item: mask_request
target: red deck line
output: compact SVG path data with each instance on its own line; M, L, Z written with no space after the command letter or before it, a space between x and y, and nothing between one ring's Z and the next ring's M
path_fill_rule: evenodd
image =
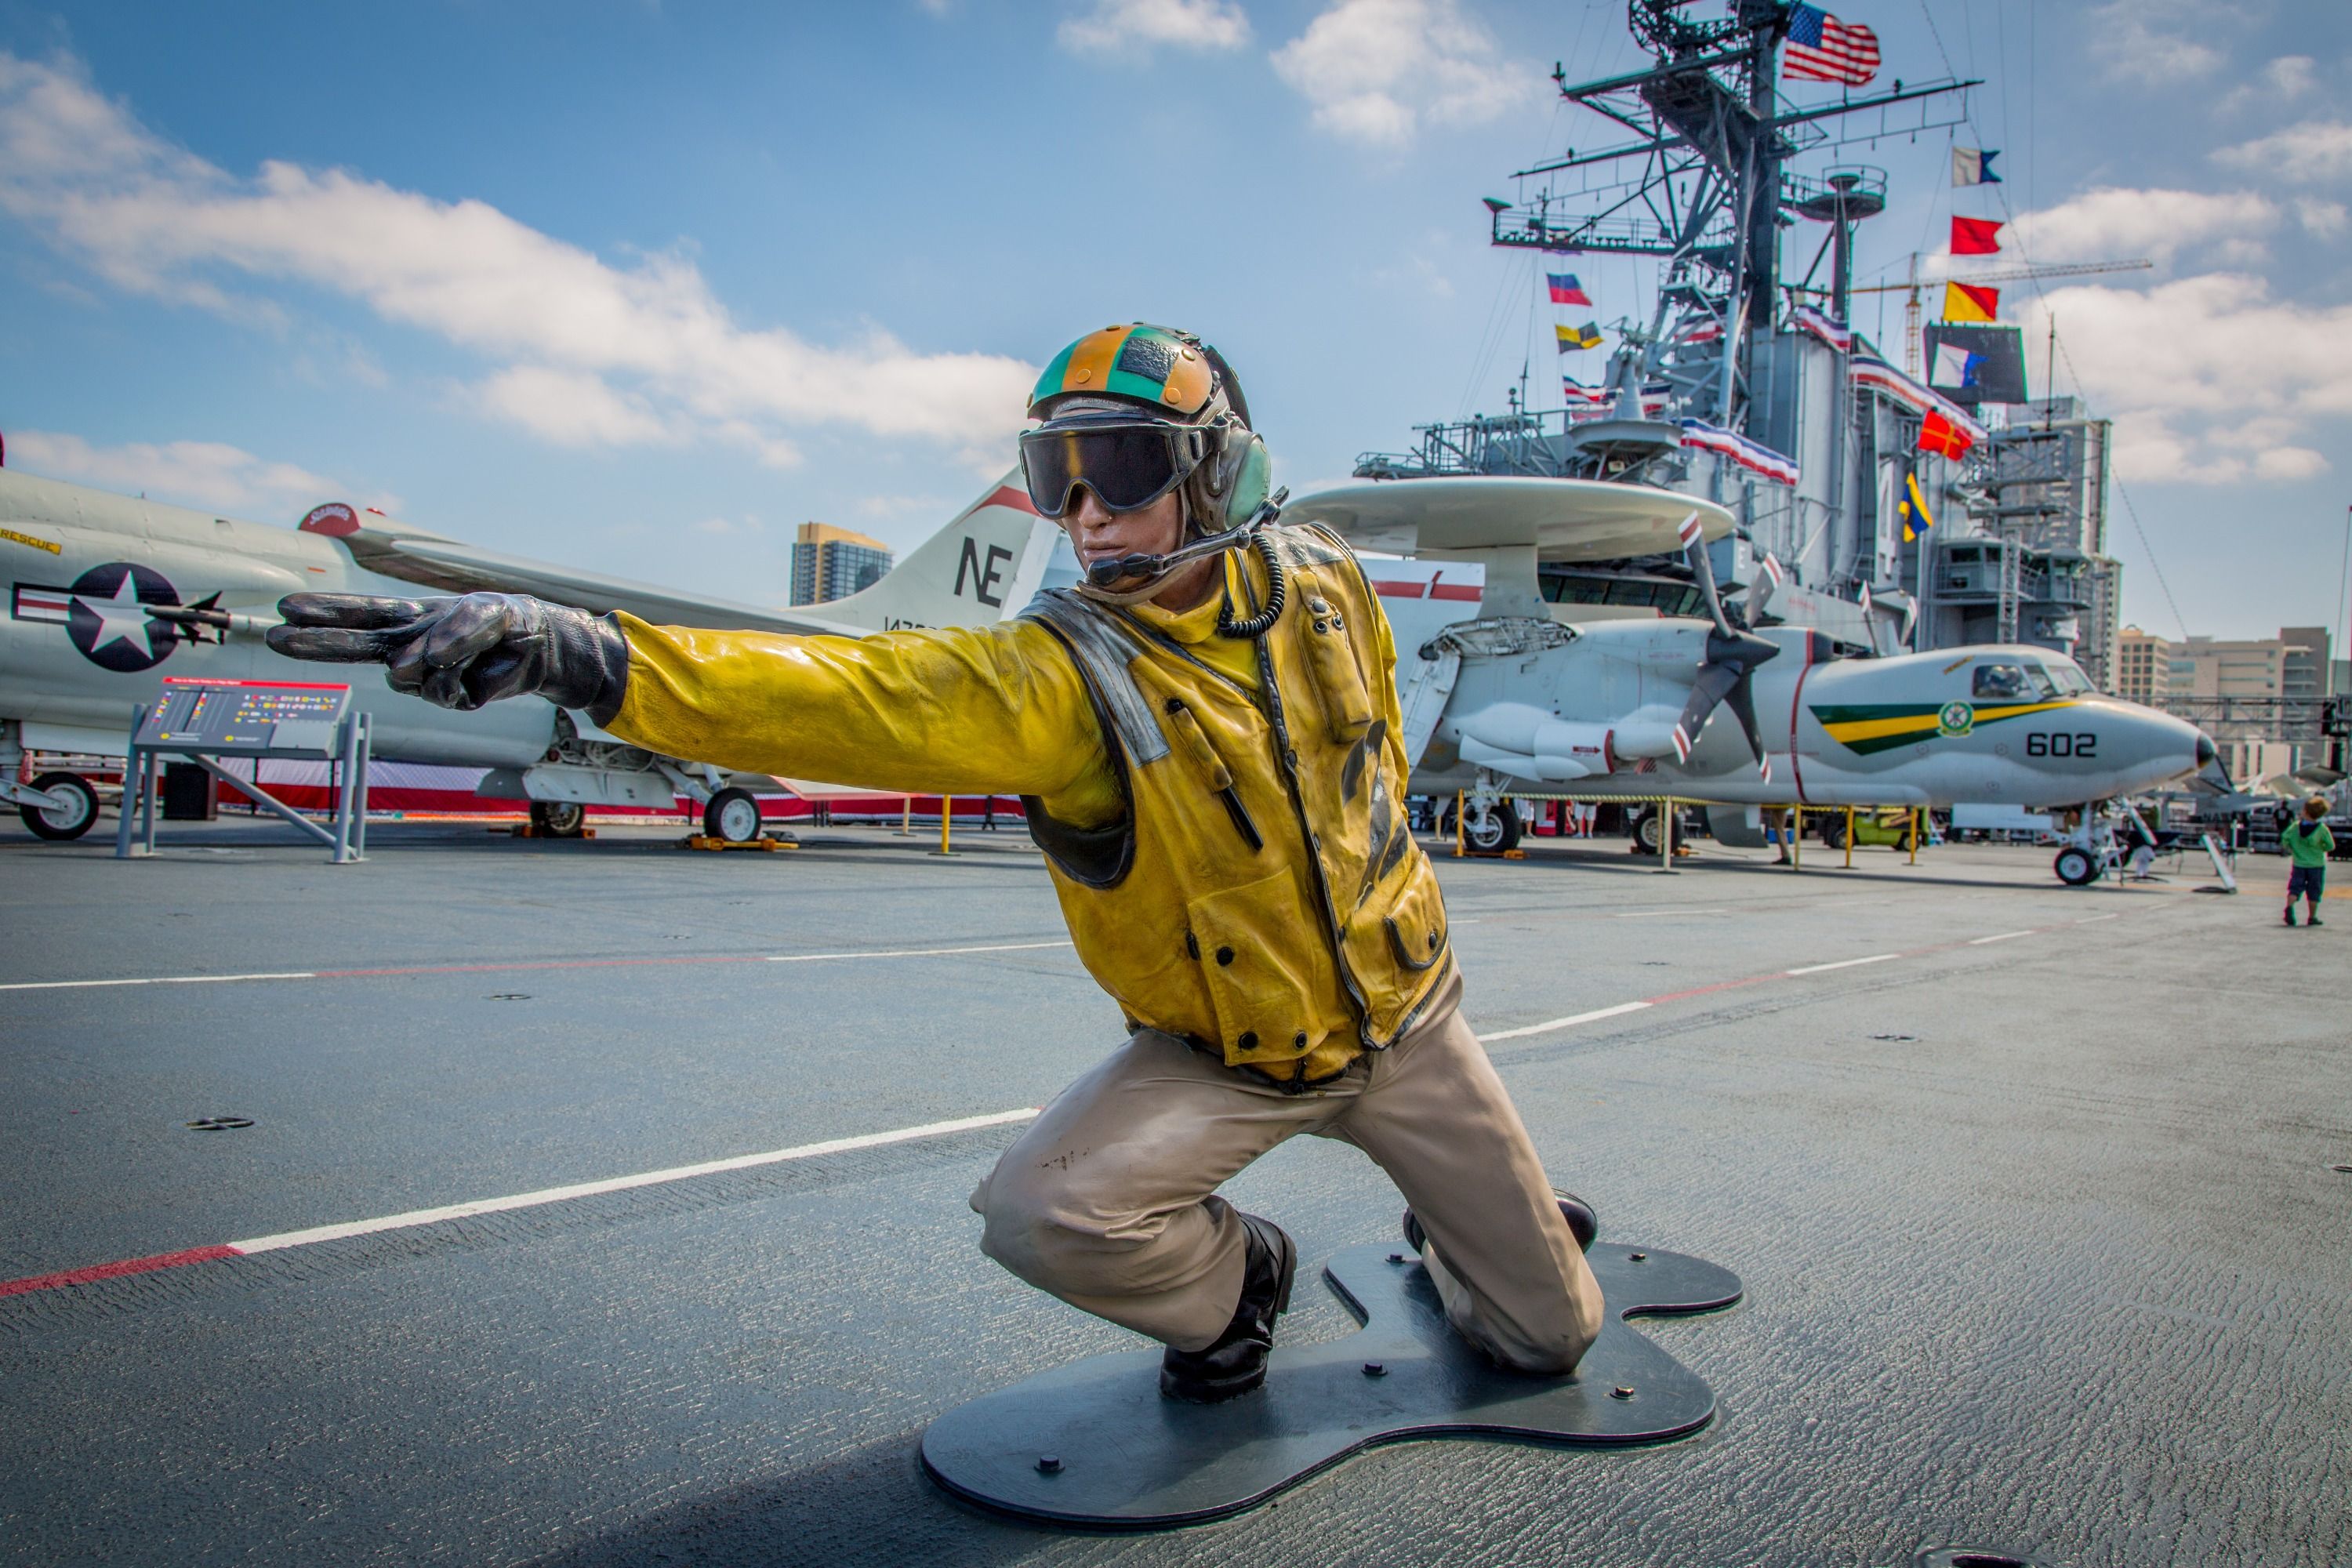
M236 1248L225 1245L215 1245L101 1264L0 1282L0 1297L89 1283L110 1279L240 1256Z

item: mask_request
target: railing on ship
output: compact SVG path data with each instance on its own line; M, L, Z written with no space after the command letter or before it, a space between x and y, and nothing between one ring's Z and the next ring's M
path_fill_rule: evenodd
M1358 479L1393 479L1468 474L1570 477L1575 472L1569 433L1578 416L1570 410L1546 410L1496 416L1476 416L1460 422L1414 426L1420 440L1408 453L1360 453L1353 471Z

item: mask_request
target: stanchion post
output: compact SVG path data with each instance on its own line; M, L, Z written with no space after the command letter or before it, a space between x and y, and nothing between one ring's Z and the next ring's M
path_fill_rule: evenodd
M1465 791L1457 790L1454 837L1454 858L1464 858L1465 853Z
M1921 839L1923 836L1926 816L1925 808L1915 806L1912 810L1909 864L1916 867Z
M1853 864L1853 855L1855 832L1855 808L1849 805L1844 808L1845 825L1843 868L1851 868Z
M902 825L898 834L901 837L911 837L911 795L904 795L902 799Z
M1660 861L1659 871L1664 873L1675 873L1675 826L1676 815L1674 798L1670 795L1663 798Z
M938 853L944 857L951 854L950 842L950 830L952 797L943 795L940 798L941 816L940 847Z
M1793 871L1801 871L1801 844L1803 836L1804 806L1801 804L1791 806L1790 819L1792 824L1790 840L1790 866Z

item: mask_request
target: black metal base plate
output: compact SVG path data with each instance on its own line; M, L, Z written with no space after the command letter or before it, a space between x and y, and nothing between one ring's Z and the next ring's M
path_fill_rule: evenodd
M1693 1433L1713 1417L1715 1398L1706 1384L1623 1321L1633 1316L1702 1312L1730 1306L1743 1289L1730 1271L1686 1255L1597 1242L1588 1256L1610 1309L1602 1331L1574 1374L1548 1380L1496 1369L1453 1331L1418 1258L1377 1244L1343 1250L1326 1264L1326 1279L1365 1326L1340 1342L1275 1350L1265 1388L1218 1405L1195 1405L1165 1399L1158 1393L1159 1349L1108 1353L1043 1373L948 1412L927 1430L920 1451L928 1473L948 1491L984 1508L1034 1521L1101 1529L1150 1529L1205 1521L1254 1507L1348 1456L1380 1443L1457 1435L1578 1447L1659 1443Z

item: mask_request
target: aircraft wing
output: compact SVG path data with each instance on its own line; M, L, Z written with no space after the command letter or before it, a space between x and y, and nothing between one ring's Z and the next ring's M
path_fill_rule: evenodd
M374 551L354 552L372 571L452 592L488 591L526 594L601 614L619 609L655 624L723 629L749 629L800 635L824 634L861 637L868 630L797 610L764 607L615 578L444 540L407 537L383 541Z

